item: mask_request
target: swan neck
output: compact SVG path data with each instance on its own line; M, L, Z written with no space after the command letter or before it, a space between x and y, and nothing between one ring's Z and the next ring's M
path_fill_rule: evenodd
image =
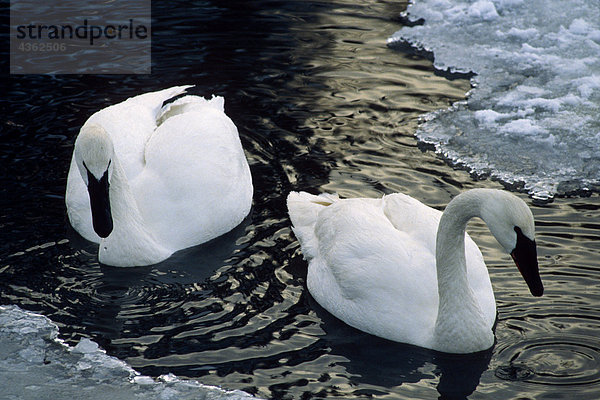
M438 276L438 285L444 284L448 281L456 281L456 283L467 283L465 251L465 236L467 223L472 218L480 215L480 203L468 192L456 197L449 203L440 220L438 228L436 243L436 261Z
M436 247L436 261L438 284L439 303L434 335L437 349L448 352L465 353L476 351L491 347L493 343L493 334L490 328L486 323L482 310L468 281L465 251L466 226L470 219L480 215L481 205L481 200L475 191L468 191L458 196L449 203L440 220L438 228Z

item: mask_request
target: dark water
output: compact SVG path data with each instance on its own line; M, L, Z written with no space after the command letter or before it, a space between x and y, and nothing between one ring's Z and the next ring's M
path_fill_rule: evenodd
M344 2L272 1L157 2L153 3L153 74L144 76L8 76L7 56L2 58L3 91L0 151L0 304L14 304L45 314L60 325L62 337L71 343L88 336L139 371L154 376L170 372L229 389L242 389L265 398L305 399L324 398L430 399L434 398L505 399L596 399L600 394L600 284L600 197L558 199L546 205L531 205L536 218L541 270L546 289L544 298L532 298L516 270L480 221L473 222L470 232L481 248L488 264L498 303L497 345L490 351L468 356L449 356L372 337L346 326L318 307L305 288L306 267L286 216L285 197L290 190L339 192L341 196L378 196L399 190L441 209L459 192L476 187L503 187L499 182L473 180L466 172L452 169L413 138L419 115L459 101L470 86L465 79L449 80L434 73L430 61L407 52L386 48L385 40L402 26L397 16L406 4L389 1ZM238 126L251 167L255 188L253 212L241 227L211 243L181 252L157 266L121 269L98 265L95 246L82 240L67 225L63 195L73 142L80 126L94 111L142 92L191 83L196 84L194 94L225 96L227 112Z

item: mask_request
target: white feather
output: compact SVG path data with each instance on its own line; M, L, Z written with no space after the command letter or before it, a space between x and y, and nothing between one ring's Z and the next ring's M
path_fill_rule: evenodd
M186 91L190 86L180 86L156 92L143 94L96 112L85 123L76 142L67 182L66 203L70 223L85 238L99 244L99 256L102 263L120 266L146 265L162 261L175 251L202 243L227 232L240 223L250 210L253 190L249 167L242 148L237 129L223 111L223 98L217 97L207 100L197 96L185 96L163 107L163 102ZM112 161L109 165L110 199L114 228L107 238L101 239L93 229L85 167L99 178L107 167L107 157Z

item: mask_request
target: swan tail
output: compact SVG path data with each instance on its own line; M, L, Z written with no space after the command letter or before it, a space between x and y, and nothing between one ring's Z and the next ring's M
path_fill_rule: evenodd
M188 95L176 100L164 106L157 117L157 125L161 125L164 121L173 116L204 108L206 107L215 109L224 113L224 97L213 95L211 99L206 99L200 96Z
M127 102L139 104L146 107L150 108L155 116L159 114L162 108L164 102L174 97L182 94L186 92L186 90L194 86L195 85L185 85L181 86L177 86L162 90L143 94L133 97L128 99Z
M292 223L292 230L300 242L304 258L308 260L314 258L317 253L317 242L314 230L319 212L325 207L339 201L338 194L326 194L314 195L304 192L290 192L287 199L288 212Z

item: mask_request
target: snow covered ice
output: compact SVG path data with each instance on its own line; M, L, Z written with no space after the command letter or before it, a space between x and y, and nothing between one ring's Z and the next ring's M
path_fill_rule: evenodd
M568 2L560 0L416 0L407 10L409 21L425 20L423 24L403 28L389 39L389 44L408 43L433 53L435 68L445 71L477 74L472 80L474 88L468 95L467 101L458 103L451 108L426 115L417 135L421 141L433 144L444 156L480 175L490 175L512 184L522 184L535 198L548 199L554 195L600 189L600 5L597 1L575 0Z
M192 380L180 379L170 374L155 379L139 374L121 360L107 355L94 341L84 338L74 347L69 347L57 339L58 327L46 317L25 311L16 306L0 306L0 398L8 400L22 400L33 399L40 400L87 399L94 400L103 399L118 400L151 399L170 400L250 400L255 398L241 391L225 391L218 388L204 385Z

